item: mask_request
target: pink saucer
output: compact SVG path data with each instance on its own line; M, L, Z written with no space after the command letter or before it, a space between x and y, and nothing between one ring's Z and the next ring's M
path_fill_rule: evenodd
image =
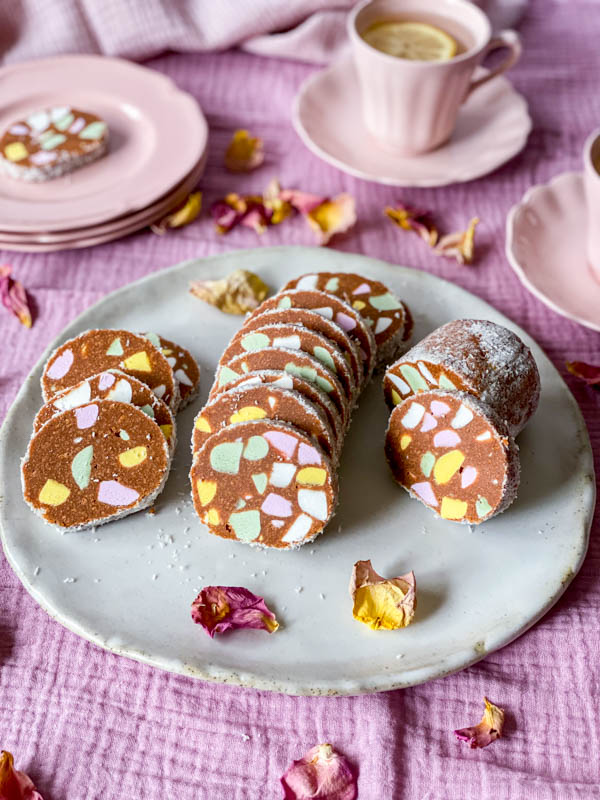
M507 218L506 254L510 264L525 287L552 310L593 330L600 331L600 284L592 274L586 259L585 228L587 215L584 195L583 174L570 172L558 176L548 183L529 189L520 203L511 209Z
M28 184L4 176L0 177L0 229L5 232L46 232L73 229L96 224L143 209L169 192L191 172L206 150L208 135L207 123L195 100L162 74L123 60L98 56L68 55L1 68L2 104L0 110L0 131L5 129L11 122L36 109L56 105L71 105L97 113L109 123L111 148L106 156L69 175L40 184Z
M322 159L343 171L360 178L388 185L412 187L431 187L472 180L490 172L517 154L525 145L531 126L526 101L504 77L497 77L474 92L463 105L454 134L447 144L429 153L415 157L395 157L381 147L365 128L361 113L358 80L351 56L347 53L332 65L307 79L301 87L295 100L292 115L294 127L306 146Z

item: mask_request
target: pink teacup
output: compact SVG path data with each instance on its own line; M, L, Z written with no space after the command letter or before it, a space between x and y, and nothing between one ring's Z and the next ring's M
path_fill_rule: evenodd
M520 57L521 49L519 37L515 31L503 31L492 39L490 22L485 14L469 0L365 0L349 14L348 29L361 90L363 117L368 130L383 146L399 155L414 155L432 150L445 142L453 132L460 107L471 92L512 66ZM455 38L463 48L454 58L443 61L418 61L399 58L377 50L366 42L361 35L372 24L381 20L406 20L432 23ZM503 62L484 77L474 80L473 73L491 51L499 48L507 48L509 53Z
M589 264L595 277L600 281L600 129L596 129L588 138L584 146L584 181L587 211L587 252Z

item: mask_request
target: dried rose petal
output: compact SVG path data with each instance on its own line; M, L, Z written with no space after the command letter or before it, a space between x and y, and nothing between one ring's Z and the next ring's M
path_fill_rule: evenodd
M420 235L427 244L432 247L436 244L438 237L438 232L433 222L430 211L415 208L405 205L400 202L394 207L386 207L384 213L397 225L401 228L408 231L413 231Z
M272 212L265 204L262 196L258 195L241 196L236 193L229 193L224 199L216 201L211 207L211 214L215 222L217 232L221 234L226 233L239 224L252 228L261 234L271 222Z
M440 238L439 242L434 249L434 254L447 257L454 257L461 264L468 264L472 263L474 255L474 236L475 228L479 221L477 217L472 218L466 231L448 234Z
M260 138L251 136L247 130L240 129L235 132L226 150L224 162L227 169L232 172L247 172L256 168L262 164L264 160L263 142Z
M170 228L177 228L182 227L191 223L199 216L202 206L202 192L196 192L190 194L182 204L159 221L151 225L151 230L155 233L162 235Z
M268 609L263 598L242 587L220 586L209 586L203 588L192 604L191 617L196 623L201 625L212 639L216 633L220 634L230 629L248 628L265 630L270 633L275 632L279 626L274 614Z
M283 193L278 180L274 177L267 186L263 194L264 206L269 209L272 213L270 221L271 226L279 224L291 214L294 210L292 203L282 197Z
M483 748L502 736L502 732L504 721L504 710L494 705L484 696L485 708L483 717L480 723L475 726L453 731L459 740L468 742L471 748Z
M3 305L16 316L23 325L28 328L32 328L32 317L25 290L21 283L11 277L12 268L8 265L0 265L0 300Z
M14 769L14 762L12 754L6 751L1 751L0 760L0 800L43 800L42 795L36 790L35 786L29 777L23 772Z
M281 200L288 203L301 214L308 215L329 199L327 197L319 196L297 190L282 190L280 193Z
M190 284L190 292L195 296L227 313L240 315L256 309L269 294L269 288L259 276L247 270L236 270L225 278L218 280L195 281Z
M576 377L584 381L588 385L594 387L600 387L600 366L596 365L591 365L584 362L577 361L575 362L567 362L566 364L568 371Z
M345 232L355 224L356 220L355 201L351 195L344 193L330 199L325 200L306 215L306 219L317 235L320 245L326 245L334 234Z
M316 746L307 752L305 756L298 760L293 761L292 765L282 777L281 782L284 792L284 800L354 800L357 796L357 786L356 779L345 756L336 752L330 744L325 743Z
M392 630L408 626L413 621L416 607L416 580L413 572L394 578L386 579L376 573L369 560L355 562L350 585L350 594L353 600L353 617L375 630L383 629Z

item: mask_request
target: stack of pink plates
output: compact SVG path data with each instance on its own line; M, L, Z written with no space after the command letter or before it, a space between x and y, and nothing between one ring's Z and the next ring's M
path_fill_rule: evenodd
M40 252L85 247L119 238L156 222L180 204L197 185L205 166L209 130L204 116L193 96L179 90L169 79L159 73L123 60L96 56L72 55L30 62L1 69L0 135L12 123L41 108L69 106L89 111L105 120L109 128L109 152L98 160L67 175L40 183L31 183L0 175L0 249Z

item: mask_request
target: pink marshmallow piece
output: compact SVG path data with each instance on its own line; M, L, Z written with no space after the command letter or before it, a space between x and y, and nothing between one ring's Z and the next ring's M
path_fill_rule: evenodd
M47 377L54 379L59 379L65 376L73 365L74 357L72 350L68 349L63 353L57 357L47 370Z
M429 413L426 413L424 419L423 423L420 430L422 432L427 432L437 427L437 421L434 416Z
M114 480L102 481L99 486L98 495L98 501L113 506L127 506L133 503L140 497L137 491L125 486Z
M429 482L414 483L410 488L428 505L433 506L437 506L438 502L436 498L431 485Z
M436 417L440 417L445 415L450 411L450 407L445 403L437 400L433 400L430 406L432 414Z
M337 312L335 319L336 323L345 331L347 332L354 329L356 326L356 322L351 317L346 314L342 312Z
M455 431L448 429L440 431L434 436L433 443L435 447L453 447L460 443L461 440L459 435Z
M298 441L294 436L280 431L269 431L263 435L276 450L280 452L288 458L292 457L297 445Z
M105 372L100 375L98 386L100 390L104 390L109 388L115 383L116 377L111 373Z
M300 465L311 464L322 464L322 457L316 448L300 442L298 453L298 460Z
M78 429L85 429L93 426L98 418L99 410L98 405L94 404L83 406L75 409L76 420Z
M478 475L478 472L476 468L472 466L467 466L463 471L461 475L461 487L466 488L474 483Z
M352 294L355 295L368 293L371 291L371 287L366 283L362 283L361 285L354 290Z
M280 495L273 493L269 493L262 504L261 509L264 513L270 516L285 517L291 516L292 512L292 506L290 502Z

